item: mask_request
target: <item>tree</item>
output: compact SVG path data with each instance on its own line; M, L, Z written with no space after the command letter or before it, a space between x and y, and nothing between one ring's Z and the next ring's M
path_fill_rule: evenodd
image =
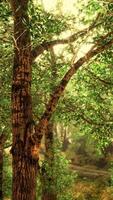
M41 140L44 133L46 133L48 125L52 115L54 112L58 103L59 99L63 93L70 79L83 64L88 62L92 58L98 54L111 47L113 42L112 35L112 31L107 32L106 34L99 38L96 42L86 54L82 57L73 63L69 70L65 74L61 81L52 94L45 111L36 126L34 123L32 109L31 85L32 81L31 74L32 76L32 64L36 57L53 46L60 44L64 44L75 41L78 36L82 34L82 36L92 29L92 25L86 29L79 32L73 35L68 38L60 40L47 41L37 45L33 50L31 47L31 34L29 26L30 25L28 12L29 0L10 0L10 2L13 14L14 26L14 38L13 36L14 44L14 62L13 69L12 92L12 117L13 139L12 150L11 150L13 158L13 200L36 200L36 179L38 171L38 162L40 146Z

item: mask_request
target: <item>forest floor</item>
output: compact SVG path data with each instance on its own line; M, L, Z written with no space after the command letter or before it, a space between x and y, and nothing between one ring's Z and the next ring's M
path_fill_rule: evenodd
M107 186L107 184L106 183L102 183L102 181L100 180L96 180L92 181L87 179L78 179L75 184L74 188L73 189L73 193L75 200L113 200L113 186Z
M112 187L110 176L111 178L111 174L108 170L102 169L96 169L95 166L87 165L89 166L83 166L71 165L71 168L77 172L78 176L78 177L75 183L73 190L74 199L77 200L113 200L113 185Z

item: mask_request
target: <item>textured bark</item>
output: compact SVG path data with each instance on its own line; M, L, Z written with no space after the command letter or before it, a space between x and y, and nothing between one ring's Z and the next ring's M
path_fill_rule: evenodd
M56 195L51 193L43 192L42 200L56 200Z
M11 0L11 4L13 12L14 22L14 62L13 71L12 94L12 117L13 139L13 143L11 153L12 151L13 160L12 165L13 163L13 189L12 200L36 200L36 180L38 167L37 166L38 155L36 156L37 152L35 149L35 144L34 146L27 140L33 133L32 107L31 94L31 49L30 34L28 28L29 21L27 12L28 6L28 0Z
M36 200L36 184L37 170L37 166L35 161L31 161L23 156L13 156L13 198L11 199L16 200Z

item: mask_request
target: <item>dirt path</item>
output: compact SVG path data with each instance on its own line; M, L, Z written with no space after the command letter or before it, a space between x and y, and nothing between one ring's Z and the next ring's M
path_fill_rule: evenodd
M75 170L76 172L77 170L78 175L84 177L96 178L99 177L106 178L110 178L111 174L110 172L106 170L101 170L100 168L100 170L92 168L94 167L92 166L85 166L71 165L71 169Z

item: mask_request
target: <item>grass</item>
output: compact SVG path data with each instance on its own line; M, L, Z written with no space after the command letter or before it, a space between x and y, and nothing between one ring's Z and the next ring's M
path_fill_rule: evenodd
M113 186L109 186L108 182L105 180L97 179L93 180L85 179L81 179L79 178L76 182L74 186L73 191L74 199L77 200L113 200Z

